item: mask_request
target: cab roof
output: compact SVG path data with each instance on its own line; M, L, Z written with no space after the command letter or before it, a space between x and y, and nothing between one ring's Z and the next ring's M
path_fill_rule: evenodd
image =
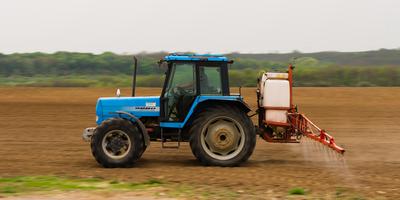
M164 57L164 61L206 61L223 62L227 62L229 61L228 58L222 55L214 54L184 54L174 53Z

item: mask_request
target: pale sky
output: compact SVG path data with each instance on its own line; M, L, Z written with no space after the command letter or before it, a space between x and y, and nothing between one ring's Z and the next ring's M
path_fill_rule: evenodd
M297 50L304 52L329 51L358 51L400 47L400 0L394 0L237 0L125 0L0 0L0 53L73 51L99 53L110 51L118 53L129 53L166 51L173 52L190 51L204 53L223 53L236 52L253 53L286 52Z

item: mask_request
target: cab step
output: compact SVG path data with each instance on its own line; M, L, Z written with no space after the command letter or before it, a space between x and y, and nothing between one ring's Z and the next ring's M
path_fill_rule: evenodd
M177 141L174 141L170 139L166 139L164 134L165 134L163 130L163 128L162 127L160 131L161 135L161 139L162 147L163 148L178 149L180 147L181 137L181 129L178 130L177 135L172 135L177 137ZM171 136L170 133L169 136ZM174 144L176 145L173 145Z

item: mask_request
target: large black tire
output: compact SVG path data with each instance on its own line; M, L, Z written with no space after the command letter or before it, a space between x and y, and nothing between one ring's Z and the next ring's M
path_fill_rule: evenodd
M145 146L143 136L136 126L129 121L124 119L118 118L113 118L105 121L99 126L96 129L92 138L91 143L91 147L92 153L97 162L104 167L108 168L112 168L121 167L121 168L130 167L139 159L145 150ZM121 155L114 155L112 149L107 146L103 148L104 141L107 144L112 142L107 142L111 137L123 137L125 140L123 144L131 146L127 147L122 145L127 150ZM116 141L117 145L121 145L120 141ZM113 134L117 134L119 136L113 136Z
M222 105L218 106L209 107L198 113L195 117L189 130L190 138L190 144L192 152L197 159L204 165L230 167L239 165L248 160L254 150L256 142L256 135L254 126L250 118L244 112L237 108ZM237 150L232 150L232 146L234 148L237 146ZM236 135L241 135L239 140ZM227 153L229 150L231 153Z

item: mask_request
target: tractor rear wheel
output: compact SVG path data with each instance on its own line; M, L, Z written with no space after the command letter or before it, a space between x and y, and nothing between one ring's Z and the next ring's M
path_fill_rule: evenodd
M91 143L91 147L92 153L98 163L107 168L124 167L131 167L141 156L145 150L145 146L143 136L139 131L137 127L133 125L130 121L124 119L118 118L114 118L105 121L99 126L96 129L92 138Z
M248 160L255 147L256 141L256 133L252 122L248 116L244 112L237 108L226 106L215 106L203 111L196 115L188 134L191 134L190 143L192 153L203 165L226 166L236 166Z

